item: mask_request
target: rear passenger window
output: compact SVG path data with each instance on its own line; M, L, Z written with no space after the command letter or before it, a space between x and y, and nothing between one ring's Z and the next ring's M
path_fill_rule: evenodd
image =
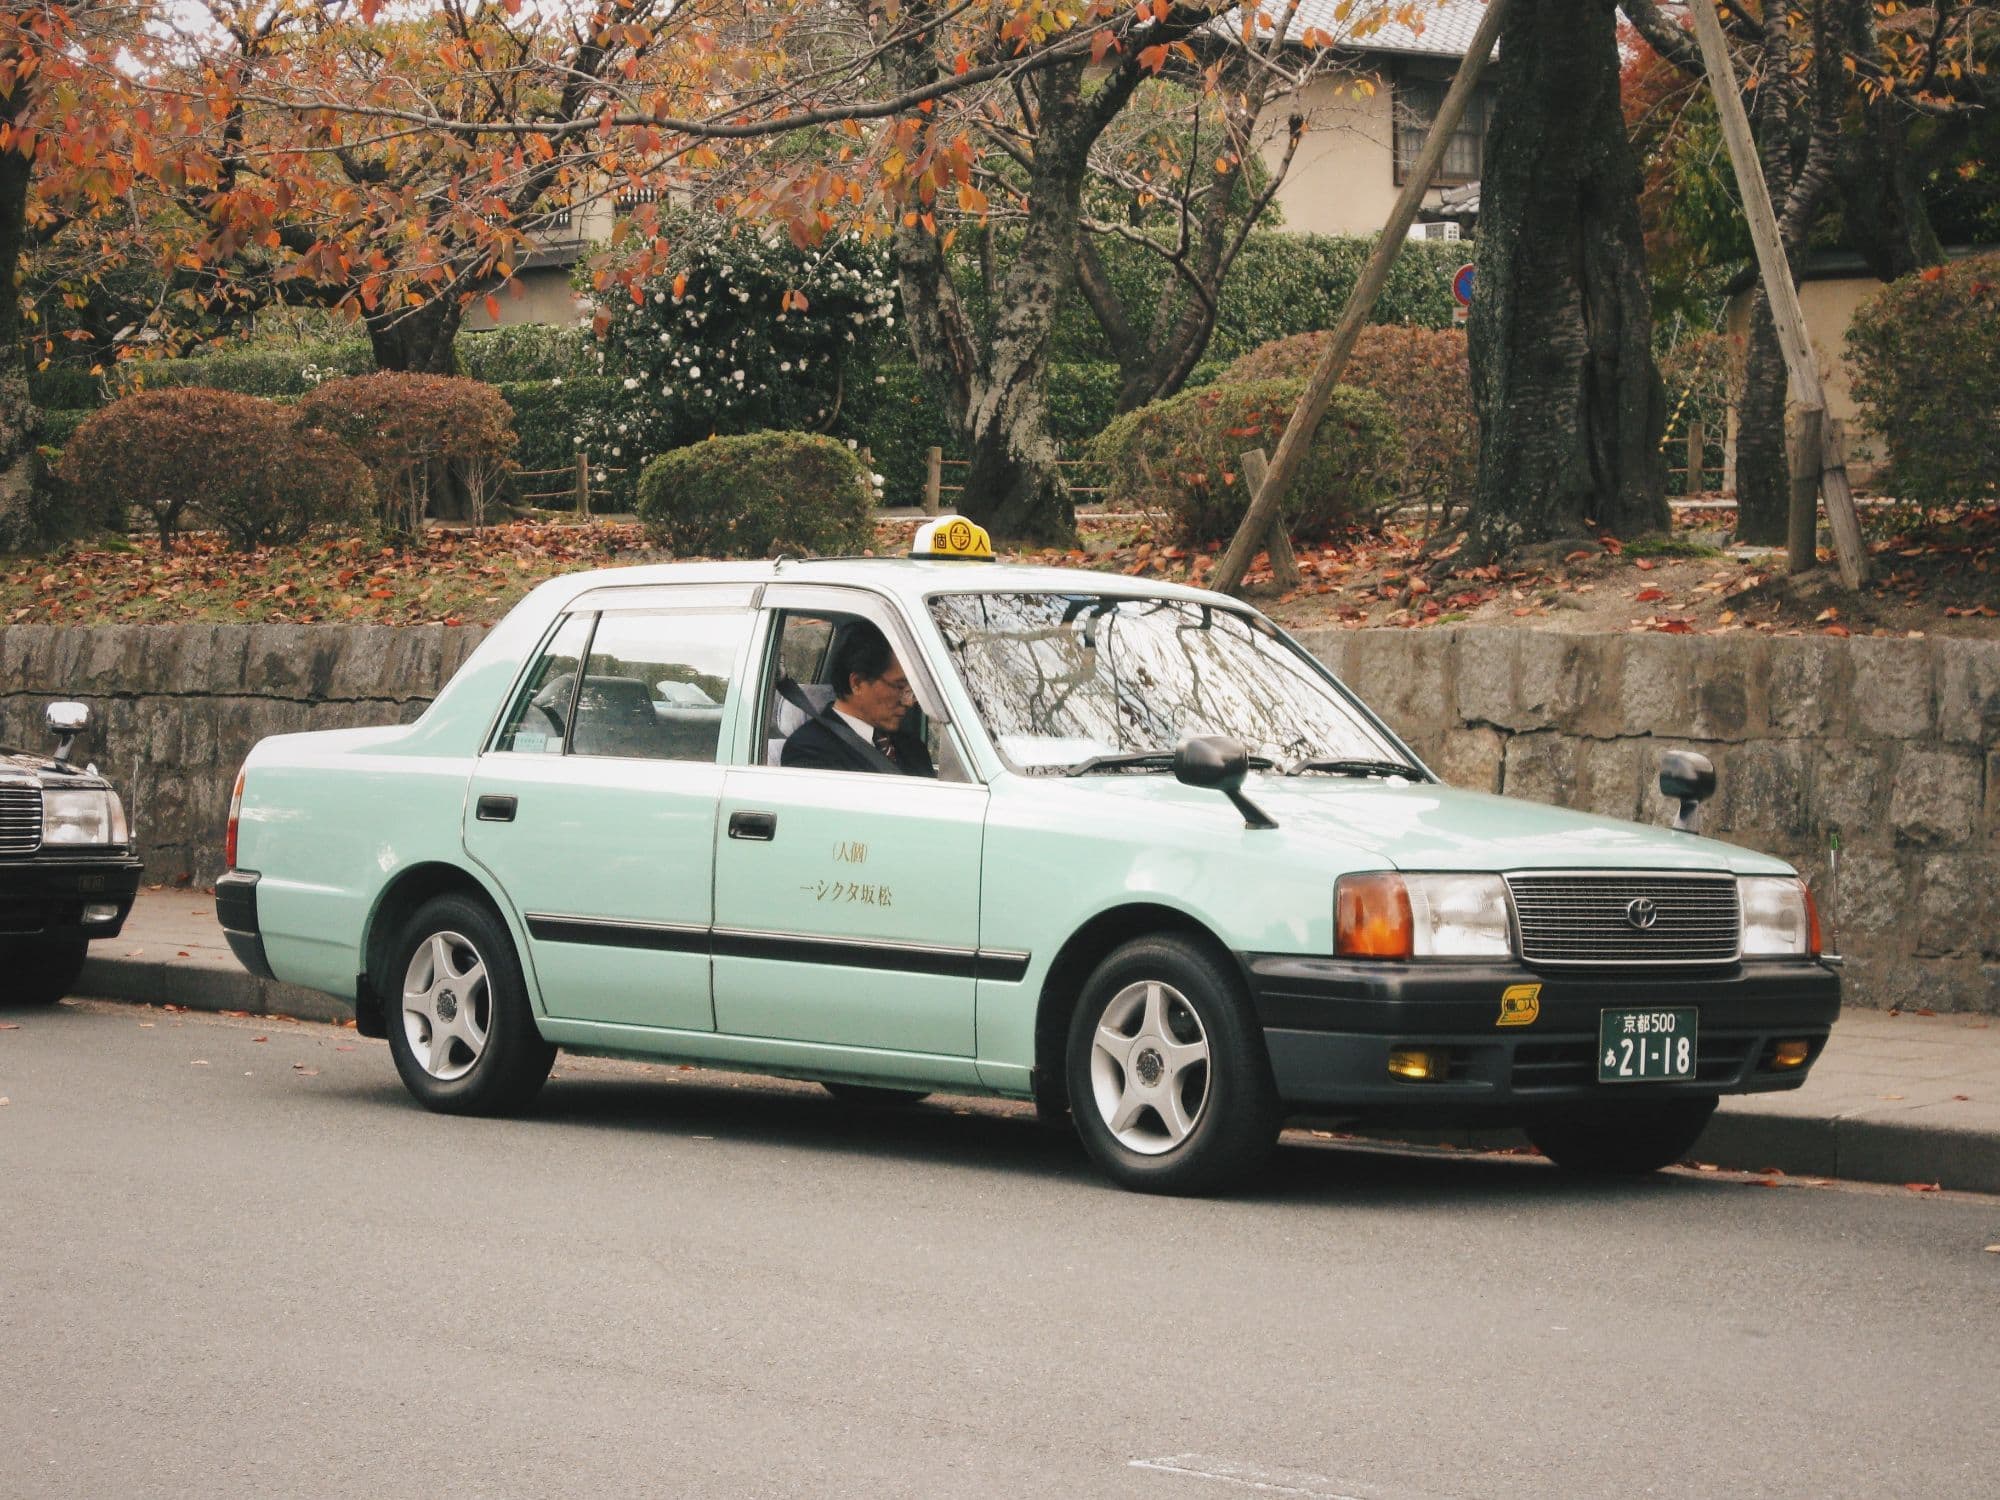
M589 639L594 616L583 614L568 617L553 636L548 649L532 671L494 746L500 751L561 754L575 690L577 669Z
M576 702L569 749L579 755L712 762L717 756L724 708L736 666L754 618L747 609L717 612L606 612L599 617Z

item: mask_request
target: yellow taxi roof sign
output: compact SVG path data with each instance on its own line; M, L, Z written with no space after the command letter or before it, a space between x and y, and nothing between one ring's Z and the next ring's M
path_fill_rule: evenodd
M959 516L942 515L920 527L915 535L910 556L920 559L993 561L992 543L986 529Z

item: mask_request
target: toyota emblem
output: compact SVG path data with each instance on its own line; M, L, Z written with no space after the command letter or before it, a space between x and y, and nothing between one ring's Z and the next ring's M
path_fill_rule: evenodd
M1625 919L1631 927L1644 931L1654 927L1659 917L1659 910L1656 902L1651 899L1642 897L1632 900L1625 908Z

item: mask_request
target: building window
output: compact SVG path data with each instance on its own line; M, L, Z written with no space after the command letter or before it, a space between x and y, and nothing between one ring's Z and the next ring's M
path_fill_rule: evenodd
M1447 82L1397 80L1392 97L1394 128L1394 181L1400 185L1420 153L1448 89ZM1489 119L1491 96L1484 88L1475 91L1459 124L1448 143L1433 185L1463 184L1480 180L1483 169L1483 145Z

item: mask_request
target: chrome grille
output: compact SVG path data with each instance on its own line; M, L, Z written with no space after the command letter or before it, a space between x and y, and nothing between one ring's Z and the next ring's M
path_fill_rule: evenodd
M1507 876L1518 920L1522 958L1537 963L1605 965L1689 965L1733 962L1739 955L1741 918L1739 893L1734 876L1697 876L1568 873ZM1653 926L1641 929L1627 919L1628 908L1640 900L1653 903Z
M42 796L38 786L0 786L0 854L33 853L41 844L43 828Z

